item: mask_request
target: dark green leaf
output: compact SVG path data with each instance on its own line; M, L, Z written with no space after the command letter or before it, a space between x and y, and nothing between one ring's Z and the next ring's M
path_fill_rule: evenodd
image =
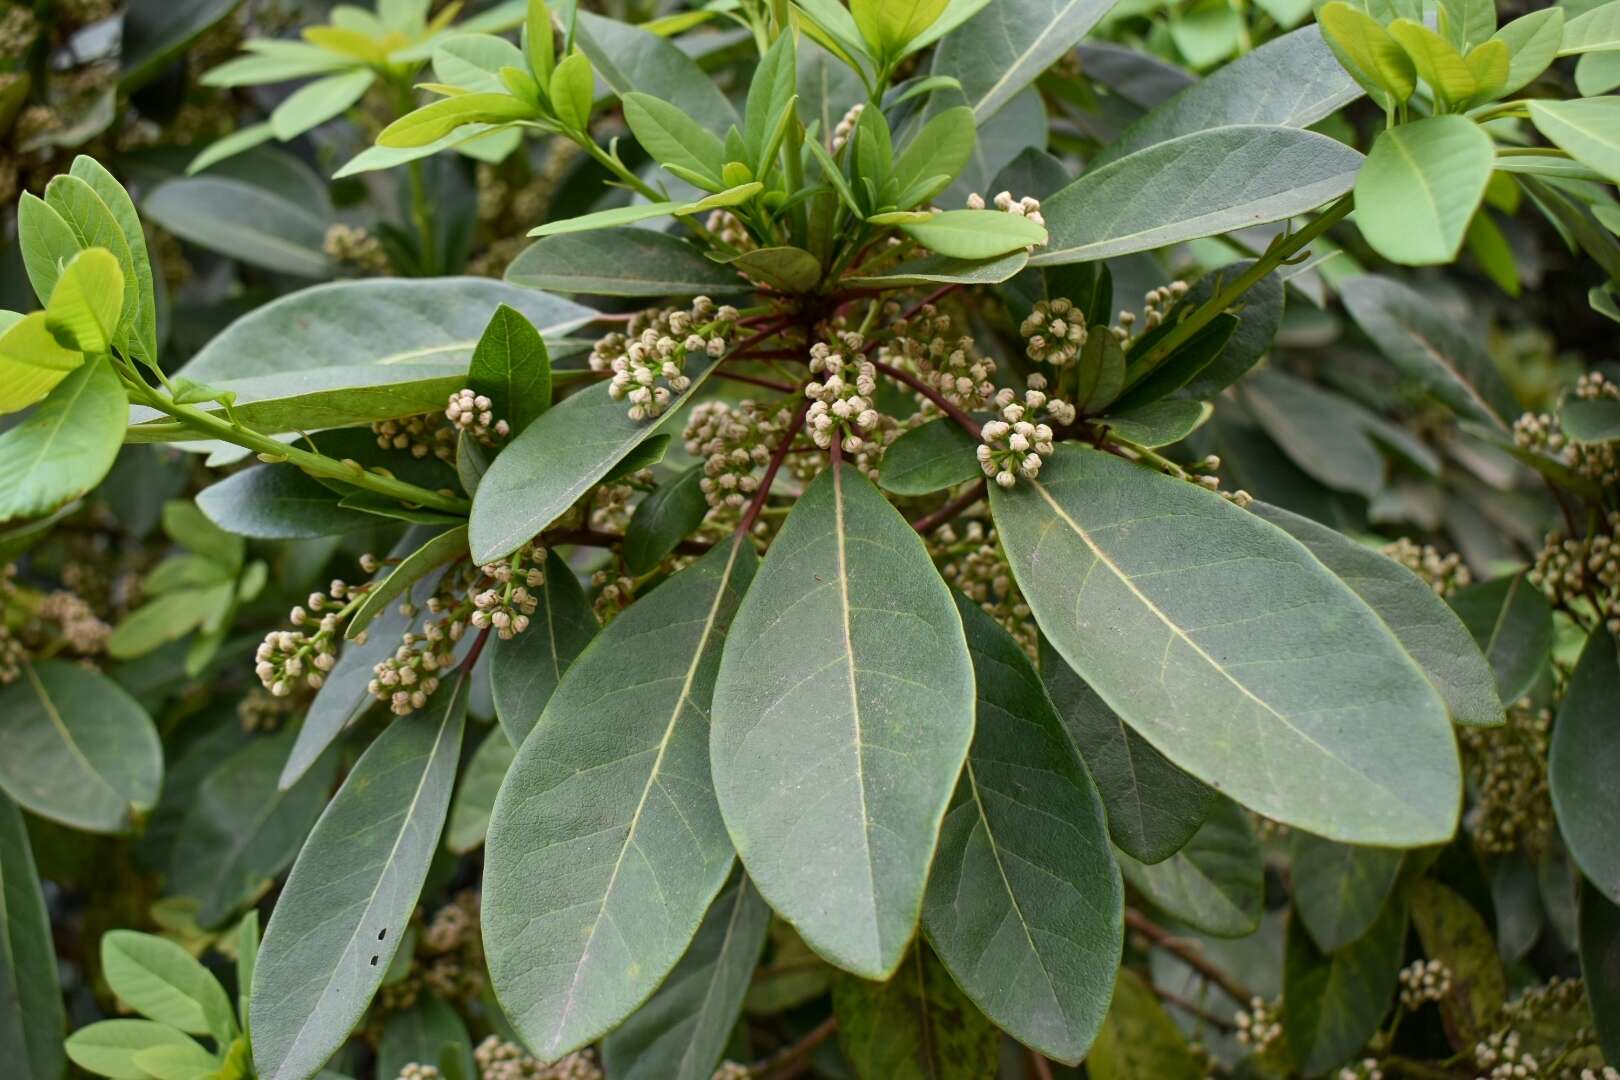
M350 619L344 636L351 641L359 636L386 608L429 573L467 554L467 531L465 526L455 526L428 539L396 565L368 591Z
M390 1014L384 1024L377 1049L377 1075L379 1079L399 1077L407 1064L439 1064L442 1050L448 1049L468 1080L477 1076L472 1050L472 1039L460 1015L436 993L425 992L410 1008Z
M450 808L446 834L446 846L454 854L463 855L475 850L484 843L494 803L500 786L517 752L501 727L496 726L489 731L475 752L457 786Z
M1111 0L995 0L941 40L933 58L931 73L957 78L972 110L975 122L983 128L1001 108L1083 38L1112 5Z
M545 567L545 580L529 630L510 639L491 641L491 677L495 708L503 730L514 747L520 746L545 708L564 673L597 632L598 624L590 603L572 570L553 552L548 552Z
M1133 409L1119 413L1111 413L1102 420L1110 430L1135 443L1150 448L1165 446L1178 442L1202 425L1213 413L1213 407L1206 402L1191 399L1167 398Z
M797 293L810 291L821 281L823 267L813 254L800 248L788 246L749 249L737 255L716 260L753 279L783 291Z
M848 970L882 978L894 972L912 938L942 819L973 734L973 675L959 616L920 539L901 515L851 466L825 471L800 498L772 546L732 627L715 692L711 746L716 790L733 841L759 890L819 953Z
M1548 769L1551 793L1560 829L1573 858L1588 881L1612 903L1620 903L1620 846L1615 839L1615 826L1620 820L1620 785L1614 781L1620 770L1620 666L1615 639L1601 626L1588 639L1569 683L1553 730Z
M1559 416L1565 432L1572 438L1580 442L1589 443L1612 442L1620 439L1620 402L1612 398L1578 399L1569 397L1560 407Z
M142 206L145 217L177 236L207 249L273 271L306 278L328 278L333 271L324 249L325 234L332 223L332 209L323 202L309 203L294 199L291 194L230 176L212 174L168 180L145 196Z
M613 1029L654 991L677 963L730 872L734 856L708 776L708 708L723 641L756 566L752 546L741 539L716 549L616 617L568 669L507 774L493 811L487 842L483 913L492 985L523 1040L545 1060L555 1060Z
M542 336L523 314L503 303L499 305L482 335L472 357L469 378L471 389L492 399L495 418L507 420L513 438L550 406L552 393L550 360Z
M63 1074L65 1064L62 1047L65 1021L50 922L23 818L15 803L0 792L0 999L9 1003L0 1013L0 1059L7 1062L19 1080L54 1080Z
M939 417L904 433L884 453L878 485L900 496L920 496L949 488L981 476L982 470L975 456L977 441L950 417Z
M1179 390L1213 363L1220 355L1238 328L1238 318L1222 312L1172 351L1152 370L1140 375L1137 369L1128 368L1129 377L1136 381L1111 405L1123 411L1131 411L1158 401Z
M1160 1003L1152 988L1131 970L1122 968L1118 973L1112 1000L1107 1016L1086 1064L1088 1074L1094 1080L1138 1080L1149 1077L1159 1080L1203 1080L1207 1071L1192 1053L1182 1032Z
M1275 272L1267 275L1245 293L1234 312L1239 321L1237 328L1218 356L1190 380L1180 391L1183 396L1211 400L1222 390L1235 383L1255 365L1270 348L1282 321L1285 305L1285 285ZM1252 262L1242 261L1205 275L1193 284L1181 303L1189 308L1207 302L1219 288L1250 268Z
M748 286L734 271L709 259L687 241L653 230L636 228L605 229L587 234L566 234L540 239L520 253L507 269L506 279L515 285L567 293L655 297L712 293L719 295L735 294Z
M1123 940L1123 888L1110 851L1103 802L1068 738L1027 654L990 616L957 594L956 599L973 660L977 696L975 732L967 763L945 817L925 899L923 922L931 944L964 992L1004 1031L1049 1057L1076 1065L1085 1055L1107 1011Z
M687 469L675 477L664 480L656 489L638 504L626 530L623 553L627 567L636 575L649 573L701 524L709 509L706 497L700 485L704 477L704 466L700 463Z
M992 1023L963 995L938 959L919 941L888 981L876 984L842 972L833 982L833 1008L838 1020L838 1041L856 1076L863 1080L974 1080L995 1075L1001 1036Z
M1475 584L1459 591L1448 600L1494 671L1500 700L1511 704L1530 691L1547 663L1553 643L1552 611L1544 595L1521 573Z
M735 111L714 81L676 45L650 31L580 9L575 16L574 33L576 45L588 56L596 72L613 91L621 96L630 91L640 91L675 107L711 132L722 133L737 120Z
M214 484L197 494L197 504L215 524L237 535L258 539L302 539L343 533L375 525L375 516L339 505L339 496L291 464L255 465Z
M1127 881L1155 905L1182 922L1217 937L1244 937L1258 928L1265 899L1260 847L1244 810L1229 799L1217 798L1206 819L1187 843L1167 859L1146 865L1121 852L1117 857Z
M1301 470L1334 490L1351 492L1370 499L1384 487L1384 459L1367 432L1373 421L1366 409L1348 398L1273 368L1251 374L1241 385L1241 400L1255 420Z
M1608 901L1589 883L1584 883L1580 894L1579 915L1579 949L1581 968L1600 1044L1608 1061L1620 1060L1620 907Z
M132 0L124 12L120 52L121 60L120 85L128 89L138 88L160 73L165 66L186 50L193 41L227 16L238 6L239 0L185 0L175 3L164 0Z
M1492 1031L1506 996L1505 976L1491 934L1483 918L1457 892L1426 877L1416 882L1409 891L1411 916L1426 956L1444 964L1452 974L1451 989L1438 1003L1451 1044L1458 1049L1470 1048Z
M1401 903L1389 903L1366 934L1335 952L1325 954L1317 948L1298 916L1289 919L1284 969L1283 1024L1289 1055L1307 1075L1320 1075L1351 1060L1375 1033L1392 1000L1404 954L1407 914Z
M1296 915L1322 952L1332 953L1361 937L1375 923L1395 883L1403 862L1403 852L1394 849L1361 847L1326 841L1299 830L1291 835L1291 871Z

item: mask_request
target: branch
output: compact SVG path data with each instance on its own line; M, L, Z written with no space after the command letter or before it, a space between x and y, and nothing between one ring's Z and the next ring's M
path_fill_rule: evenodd
M1244 1008L1256 995L1205 957L1195 943L1179 937L1154 923L1138 910L1128 907L1125 911L1125 919L1128 927L1142 934L1186 963L1206 979L1218 986Z
M982 438L980 425L961 409L942 396L939 392L902 370L879 360L869 359L875 368L887 376L907 386L926 397L942 411L976 439Z
M795 412L786 431L771 457L759 487L739 522L736 532L745 534L751 529L763 508L777 473L805 420L811 399L806 395Z
M794 1067L801 1064L814 1049L833 1036L837 1030L837 1020L835 1016L829 1017L793 1044L752 1065L749 1070L749 1075L766 1080L783 1080L796 1075L800 1070Z
M911 522L913 529L925 537L933 530L948 521L953 519L972 505L984 498L987 490L987 482L982 477L962 495L948 502L936 510L920 517Z

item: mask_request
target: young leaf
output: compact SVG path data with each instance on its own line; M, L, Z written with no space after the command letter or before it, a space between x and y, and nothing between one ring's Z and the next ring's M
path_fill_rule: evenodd
M96 247L80 251L62 269L46 305L46 325L62 344L88 354L100 354L108 351L117 333L123 299L123 275L117 259L107 249Z
M1462 55L1454 45L1426 26L1411 19L1399 18L1389 24L1388 30L1409 56L1418 74L1430 87L1440 106L1456 106L1480 92L1479 84Z
M221 1045L228 1044L237 1032L234 1014L219 982L195 959L175 942L158 936L117 929L102 936L100 950L103 974L110 988L125 1005L152 1020L194 1035L210 1035Z
M498 455L480 481L470 520L470 541L474 559L481 565L510 553L563 514L588 489L604 477L617 463L677 414L719 361L694 354L684 371L692 382L686 391L674 396L663 413L649 422L629 419L625 400L611 397L607 383L599 383L572 395L542 415Z
M1548 661L1553 643L1552 611L1542 592L1527 581L1523 573L1477 583L1459 591L1448 600L1495 673L1498 692L1503 702L1515 702L1530 691Z
M514 747L521 745L542 713L566 671L598 631L598 622L575 574L554 551L547 554L544 585L538 593L539 604L531 619L531 630L507 640L491 641L491 678L495 708L502 727Z
M1386 29L1363 9L1338 0L1320 8L1318 19L1323 33L1345 68L1379 104L1387 109L1405 103L1416 87L1416 72L1411 59Z
M796 65L795 34L784 33L780 35L762 57L750 83L744 117L743 140L749 152L749 163L755 175L764 176L772 163L767 156L779 118L790 106L796 91L797 74Z
M93 158L81 154L73 162L69 174L87 183L108 209L127 243L132 259L123 272L132 275L135 291L136 308L129 325L129 336L124 345L135 354L153 362L157 360L157 317L153 279L143 228L130 196L117 179ZM129 44L127 37L130 27L126 14L126 49Z
M60 344L48 326L45 311L35 311L21 318L10 312L0 313L0 414L16 412L34 404L44 397L72 371L84 362L83 354Z
M200 1045L173 1027L147 1020L116 1019L93 1023L74 1032L65 1042L66 1055L75 1064L86 1071L120 1080L146 1080L153 1075L137 1064L136 1055L155 1048L174 1047L184 1052L189 1048L201 1049Z
M83 248L75 232L55 209L34 194L25 191L19 198L17 208L18 243L26 272L35 294L41 304L48 301L63 267Z
M1375 250L1395 262L1411 265L1446 263L1455 260L1471 220L1479 206L1494 165L1496 151L1489 135L1473 121L1461 116L1436 116L1381 131L1356 182L1356 223Z
M10 1003L0 1014L0 1056L26 1080L61 1076L65 1067L62 1044L65 1021L49 916L22 814L15 803L0 792L0 998Z
M907 45L930 27L946 8L948 0L851 0L851 14L875 57L892 58L904 55Z
M583 53L575 52L559 63L550 78L549 94L553 108L567 130L588 132L594 91L594 77L590 63Z
M643 93L631 92L622 98L625 119L637 141L660 165L678 167L700 177L709 191L721 191L727 186L720 177L727 158L721 141L673 105Z
M771 911L744 873L737 872L732 883L715 899L685 954L652 998L602 1040L603 1065L618 1080L710 1080L736 1024L770 925Z
M104 248L115 257L120 273L121 298L113 319L116 330L111 336L119 345L127 347L127 332L134 326L142 301L139 291L140 278L129 243L120 220L87 180L71 174L59 174L50 181L45 192L45 202L62 217L74 232L81 248Z
M931 118L911 140L894 163L890 178L890 190L903 195L897 202L903 209L925 203L947 187L966 165L974 150L977 138L971 111L965 107L954 107Z
M288 141L342 114L361 99L376 79L376 74L369 68L335 74L312 81L299 88L272 111L269 123L276 139Z
M1446 839L1455 827L1462 778L1443 703L1372 611L1293 539L1212 493L1092 449L1064 445L1046 462L1040 478L990 492L993 515L1021 590L1057 651L1122 717L1176 764L1267 816L1346 842L1412 846ZM1140 677L1145 658L1161 672L1151 685ZM1145 516L1154 522L1151 531L1131 527Z
M934 215L927 221L899 225L901 230L931 250L946 257L973 260L988 259L1047 241L1046 229L1025 217L997 210L968 210L948 211Z
M1001 1036L992 1023L964 996L941 963L920 941L886 982L874 983L841 972L833 981L833 1011L838 1020L839 1045L859 1076L900 1080L972 1080L995 1075Z
M1107 1011L1123 940L1123 888L1109 846L1103 803L1079 756L1074 750L1031 662L1016 641L974 603L955 593L974 666L977 699L975 733L967 762L945 817L925 899L923 925L937 954L967 995L1002 1029L1047 1056L1073 1064L1083 1059Z
M844 969L879 979L895 971L913 934L940 825L973 733L973 673L960 622L949 594L912 527L852 466L825 471L800 498L770 550L731 629L715 691L711 748L716 792L730 832L750 876L773 907L790 919L812 947Z
M446 136L464 125L478 123L500 123L537 118L538 112L534 105L505 93L479 93L475 92L441 99L414 111L392 122L376 137L378 145L393 148L407 148L426 145Z
M365 752L320 818L301 851L272 914L256 964L253 985L253 1062L263 1080L300 1080L318 1070L345 1041L371 1001L405 932L439 841L459 760L468 689L467 677L452 674L420 715L395 719Z
M521 313L503 303L499 305L482 335L472 357L469 378L472 389L490 398L496 418L506 420L510 427L510 437L515 437L551 405L551 364L542 336Z
M1217 796L1210 813L1188 842L1168 858L1153 864L1143 864L1122 853L1116 855L1126 880L1156 906L1190 926L1216 937L1244 937L1258 929L1264 905L1264 875L1260 848L1245 811L1229 799Z
M1316 947L1297 915L1289 919L1284 966L1283 1023L1289 1055L1307 1075L1320 1075L1348 1062L1374 1035L1393 998L1404 953L1407 918L1403 904L1387 903L1377 921L1361 938L1327 955Z
M536 79L546 83L551 81L555 60L554 34L551 16L546 0L528 0L524 37L524 42L529 66Z
M1358 939L1374 925L1394 887L1405 856L1400 850L1346 845L1320 839L1299 830L1291 833L1290 862L1295 914L1321 951L1330 954Z
M105 361L83 364L58 383L32 413L0 434L0 522L45 514L93 489L106 475L118 453L128 412L126 394L118 377Z
M1215 790L1176 767L1123 721L1073 670L1043 637L1041 641L1040 661L1043 680L1074 749L1089 768L1105 805L1111 838L1120 849L1141 863L1159 863L1181 850L1208 817L1218 798Z
M1556 57L1564 37L1565 13L1563 7L1553 6L1529 12L1505 25L1493 35L1493 39L1504 43L1510 51L1509 73L1505 83L1498 92L1499 96L1505 96L1520 90L1541 75ZM1577 72L1577 85L1581 81Z
M1572 676L1553 731L1549 760L1549 784L1559 827L1572 856L1588 881L1612 903L1620 903L1620 852L1613 840L1614 822L1620 819L1620 786L1611 783L1620 753L1615 703L1620 701L1620 663L1614 638L1602 626L1589 637Z
M608 1032L645 1000L678 962L730 871L734 856L708 775L708 713L721 647L756 566L752 546L740 538L716 549L615 618L569 668L510 768L494 807L487 843L483 914L492 984L523 1040L545 1060L554 1060Z

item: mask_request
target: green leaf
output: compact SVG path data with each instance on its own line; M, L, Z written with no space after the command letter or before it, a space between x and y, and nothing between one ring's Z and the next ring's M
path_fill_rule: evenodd
M625 119L637 141L662 166L675 166L689 171L709 182L710 190L718 191L727 186L721 179L721 170L727 159L724 148L720 140L675 106L644 93L631 92L622 97Z
M446 682L420 714L394 720L362 755L308 837L274 908L256 963L253 986L253 1061L262 1080L301 1080L318 1070L347 1039L365 1012L403 938L440 839L460 754L468 687L466 675L447 675Z
M1368 432L1377 419L1356 402L1308 381L1272 368L1254 373L1243 381L1240 392L1243 404L1265 432L1306 474L1335 490L1353 492L1371 500L1385 487L1385 460Z
M1126 880L1156 906L1186 924L1216 937L1244 937L1258 929L1264 905L1264 878L1260 847L1245 811L1233 801L1217 796L1206 819L1187 843L1168 858L1153 864L1140 863L1122 852L1116 856Z
M1496 687L1496 677L1461 619L1419 576L1397 562L1307 518L1257 501L1250 510L1294 537L1377 613L1442 696L1454 722L1466 726L1494 727L1504 723L1504 707ZM1325 949L1333 947L1318 939Z
M1439 400L1466 417L1481 420L1505 431L1506 419L1518 416L1520 409L1485 348L1472 331L1438 310L1425 296L1391 279L1365 274L1340 283L1340 295L1353 319L1384 356L1405 376L1418 382Z
M821 281L823 273L821 262L808 251L793 246L776 246L752 249L718 260L753 279L788 292L809 292Z
M975 455L977 442L949 417L938 417L904 433L885 451L878 483L883 489L902 496L920 496L949 488L981 476L982 472Z
M1448 1037L1456 1048L1472 1047L1492 1031L1506 996L1506 980L1489 927L1471 905L1454 891L1426 877L1416 882L1409 891L1411 916L1426 956L1443 964L1452 972L1452 988L1438 1003Z
M583 53L574 52L559 64L551 75L549 90L552 105L558 117L568 130L588 132L594 89L594 77L590 63Z
M1620 715L1614 704L1620 701L1620 666L1615 639L1601 626L1587 640L1559 710L1552 736L1549 761L1549 784L1559 827L1574 860L1588 880L1612 903L1620 903L1620 851L1614 842L1614 824L1620 817L1620 787L1612 782L1620 762L1620 740L1615 729Z
M1287 33L1236 59L1161 102L1146 115L1129 126L1088 163L1092 169L1160 142L1199 131L1238 124L1263 124L1303 128L1312 125L1357 98L1362 92L1333 58L1318 26L1310 25Z
M995 0L943 38L935 52L930 72L958 79L978 126L985 126L1005 104L1074 47L1113 5L1112 0Z
M237 0L195 0L182 4L167 3L162 0L133 0L124 11L119 53L121 64L119 83L124 90L136 89L159 75L167 65L186 50L194 40L225 18L237 7Z
M1387 29L1408 55L1419 76L1428 84L1438 103L1444 106L1456 106L1479 93L1480 85L1456 46L1423 24L1407 18L1398 18L1389 24Z
M385 1020L378 1045L376 1075L380 1078L398 1078L408 1064L438 1064L446 1047L462 1070L460 1075L470 1079L478 1075L474 1061L472 1039L463 1020L454 1008L438 995L430 991L422 994L410 1008L393 1013Z
M110 988L124 1004L147 1018L191 1034L211 1036L224 1046L237 1034L234 1015L221 985L200 963L176 943L162 937L125 930L113 930L101 937L100 952L103 973Z
M723 1054L738 1018L771 921L770 909L741 872L711 905L688 950L652 998L602 1040L603 1065L618 1080L709 1080Z
M127 403L122 383L109 365L104 361L82 365L57 384L32 412L0 434L0 522L45 514L93 489L104 478L117 455L127 413Z
M154 597L120 621L106 641L108 654L116 659L128 659L143 655L166 643L183 637L198 627L227 617L235 594L235 579L215 569L219 579L203 587L179 589Z
M1511 703L1530 692L1549 658L1553 642L1552 611L1546 599L1521 573L1478 583L1457 592L1448 600L1494 671L1500 700Z
M546 412L506 446L481 479L470 519L470 540L474 560L481 565L508 554L561 516L583 493L602 479L618 462L677 415L719 361L691 353L684 373L692 380L686 392L674 395L663 413L650 421L631 420L625 400L611 398L609 385L602 381L570 396Z
M475 850L484 843L497 792L517 752L501 727L491 729L477 748L457 786L450 808L446 836L446 846L454 854L463 855Z
M301 87L277 106L270 115L271 130L278 140L288 141L342 114L359 101L377 78L370 68L339 73L315 80Z
M742 132L743 141L749 152L749 163L755 175L764 176L773 162L768 158L775 128L784 111L790 108L796 93L797 73L795 34L781 34L762 57L749 85Z
M390 148L411 148L435 142L467 124L484 123L496 124L538 118L538 108L507 93L472 92L438 100L420 108L392 122L377 135L377 145Z
M1510 52L1509 74L1506 82L1498 92L1501 97L1512 94L1532 82L1545 71L1556 57L1564 38L1565 12L1562 7L1554 6L1529 12L1497 30L1492 38L1507 45ZM1581 81L1577 70L1577 85Z
M97 247L82 250L63 266L46 306L46 324L62 344L88 354L106 353L111 346L118 329L124 288L123 274L114 255L105 249Z
M268 142L275 137L270 123L266 121L241 127L216 141L200 152L186 167L186 175L191 176L206 170L220 162ZM244 59L254 61L262 58L249 57Z
M518 753L496 800L487 841L483 912L492 985L516 1029L541 1058L553 1061L609 1032L655 990L681 957L731 870L733 854L708 775L708 705L725 636L754 572L755 558L747 540L738 538L673 577L610 623L571 665Z
M1297 915L1289 919L1284 966L1283 1024L1289 1055L1307 1075L1320 1075L1349 1061L1373 1037L1393 998L1404 953L1407 916L1403 904L1389 903L1365 935L1331 953L1320 952Z
M936 956L919 941L887 981L876 984L843 972L835 977L832 990L833 1010L838 1020L839 1045L858 1077L868 1080L971 1080L995 1075L1001 1036L992 1023L963 994Z
M842 283L850 286L886 289L908 286L928 286L944 284L991 285L1007 281L1024 269L1030 259L1027 252L1020 250L987 260L964 260L932 255L903 263L875 274L855 274L842 277Z
M1040 657L1043 680L1074 748L1089 768L1107 811L1107 821L1112 841L1129 856L1144 863L1159 863L1181 850L1208 817L1218 798L1214 790L1176 767L1123 721L1070 667L1043 636Z
M1361 155L1328 137L1295 128L1263 125L1232 125L1168 139L1088 172L1042 203L1042 212L1051 235L1050 243L1032 256L1030 265L1051 265L1107 258L1284 219L1312 210L1349 190L1362 163Z
M0 1058L11 1063L20 1080L43 1080L61 1076L65 1068L62 1044L65 1020L50 921L24 821L15 803L0 792L0 998L9 1004L0 1014Z
M1000 1028L1047 1056L1073 1064L1083 1059L1106 1013L1123 940L1123 888L1109 848L1103 802L1068 738L1031 662L1015 640L975 604L955 594L973 662L977 696L975 734L964 770L943 823L924 905L923 924L936 953L965 992Z
M1144 373L1139 365L1135 368L1127 367L1127 377L1138 380L1110 404L1123 411L1129 411L1154 403L1179 390L1215 362L1238 329L1239 319L1223 311L1198 330L1186 341L1178 346L1153 369Z
M1104 421L1111 430L1139 445L1154 448L1177 443L1205 423L1213 414L1213 406L1207 401L1168 398L1116 414L1109 414Z
M129 337L125 342L126 349L151 361L157 361L157 316L152 273L142 226L130 196L119 181L93 158L81 155L73 161L69 174L86 183L107 207L130 251L130 263L121 265L126 277L133 277L135 309L127 325ZM132 6L125 15L125 57L129 55Z
M919 130L896 159L890 178L890 190L907 195L901 202L902 208L924 204L947 187L966 165L974 149L977 138L971 109L956 106L935 115Z
M60 214L42 199L25 190L18 200L17 211L18 242L25 269L36 296L42 305L48 301L63 267L84 248L75 231Z
M569 235L547 237L523 250L507 269L506 279L514 285L561 292L625 296L662 297L673 295L734 294L748 287L736 273L708 259L691 244L676 237L646 229L622 228L596 232L589 236Z
M228 87L273 83L336 71L353 66L353 61L306 42L283 39L254 38L242 43L248 54L231 59L204 73L199 81L205 86Z
M1476 82L1475 102L1488 102L1499 97L1511 74L1511 52L1505 42L1491 40L1475 46L1464 58Z
M678 46L649 31L584 10L576 10L574 29L575 44L590 58L594 70L613 91L621 96L637 90L669 104L713 133L724 133L737 119L734 109L711 77Z
M555 552L548 552L545 565L545 580L529 630L510 639L491 641L491 675L495 708L503 729L514 746L521 745L548 703L564 674L597 632L598 624L590 603L572 570Z
M938 254L951 258L970 260L988 259L1047 241L1047 230L1026 217L997 210L970 210L948 211L935 215L928 221L899 225L900 230Z
M339 505L338 495L291 464L258 465L237 472L201 491L196 502L214 523L233 534L254 539L303 539L340 534L376 525L375 516Z
M352 640L365 630L377 616L427 574L467 554L467 531L465 526L456 526L443 531L425 542L400 562L368 591L350 619L344 636Z
M701 485L704 478L704 466L700 463L692 466L675 477L662 481L657 488L637 505L626 530L623 554L626 565L634 575L651 573L662 560L674 551L681 541L696 530L708 513L709 507Z
M1318 13L1318 20L1326 40L1346 71L1385 109L1402 104L1410 97L1416 87L1416 72L1411 59L1384 26L1361 8L1341 1L1324 5Z
M1039 480L991 491L992 514L1021 590L1057 651L1130 724L1173 762L1267 816L1345 842L1414 846L1449 838L1456 823L1462 778L1443 703L1370 609L1292 538L1208 491L1095 450L1065 445L1047 460ZM1141 676L1144 662L1160 671L1151 684ZM1145 518L1152 530L1131 528Z
M503 67L521 67L525 62L523 55L515 45L503 38L488 34L460 34L441 42L434 50L432 60L433 71L438 82L477 92L505 92L498 74Z
M853 467L842 465L819 476L796 504L770 550L732 627L715 691L711 748L716 789L728 828L751 877L772 906L790 920L816 951L848 971L880 977L894 973L913 934L942 819L972 737L973 671L951 596L910 524ZM793 793L816 792L809 801Z
M111 321L116 331L107 336L122 347L128 347L128 333L135 325L142 301L140 286L141 279L122 222L89 181L73 174L59 174L46 186L45 201L72 228L81 248L104 248L116 258L120 274L120 300L115 306L110 299L105 302L116 309Z
M278 778L293 741L292 731L274 738L253 740L210 771L190 801L180 825L168 869L167 884L169 892L198 899L197 921L206 928L220 925L258 895L290 865L324 807L340 762L337 754L326 753L287 790L278 786Z
M1494 0L1440 0L1439 7L1446 33L1460 51L1465 51L1486 41L1496 31L1496 14Z
M529 67L537 79L549 82L555 66L555 52L554 33L551 15L546 0L528 0L526 13L524 41Z
M82 353L62 346L48 327L46 314L41 310L0 324L0 414L15 412L37 403L85 360Z
M1620 440L1620 402L1607 398L1583 399L1571 397L1564 400L1559 409L1559 418L1565 432L1570 438L1582 443L1599 443Z
M671 201L660 201L627 205L545 223L530 230L527 235L534 237L545 237L600 230L690 211L689 204Z
M1620 180L1620 98L1601 97L1562 101L1532 101L1528 106L1532 122L1542 134L1581 163L1602 174L1612 181Z
M1376 251L1393 261L1409 265L1448 263L1456 258L1470 222L1480 204L1496 158L1491 137L1473 121L1461 116L1437 116L1393 127L1379 134L1355 184L1358 228Z
M116 1019L93 1023L76 1031L65 1041L66 1056L81 1069L118 1080L152 1080L151 1074L136 1064L135 1055L146 1050L161 1047L200 1047L192 1040L172 1027L146 1020Z
M1579 909L1579 950L1581 969L1601 1047L1608 1061L1620 1059L1620 907L1605 900L1598 890L1588 882L1581 885Z
M332 218L331 208L323 202L311 203L297 200L290 194L230 176L211 174L168 180L144 196L142 208L147 218L170 233L207 249L269 270L305 278L327 278L332 268L323 246Z
M1182 1032L1160 1003L1152 988L1130 969L1122 968L1117 973L1113 996L1107 1016L1086 1064L1088 1074L1094 1080L1138 1080L1149 1076L1159 1080L1203 1080L1207 1070L1192 1053Z
M482 335L472 357L469 378L472 389L491 399L496 417L508 421L511 436L517 435L550 406L552 394L550 360L542 336L521 313L503 303L499 305Z
M1320 951L1331 954L1357 940L1373 926L1394 886L1403 862L1403 851L1347 845L1321 839L1299 830L1291 833L1290 868L1296 919L1305 926Z
M1609 0L1566 22L1558 52L1559 56L1620 49L1620 0Z

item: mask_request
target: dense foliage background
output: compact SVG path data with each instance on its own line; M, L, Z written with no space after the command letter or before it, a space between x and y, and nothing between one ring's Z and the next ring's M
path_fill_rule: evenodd
M336 5L232 0L0 0L0 771L0 1076L49 1080L80 1071L130 1080L752 1078L1615 1077L1620 1058L1620 391L1613 347L1620 301L1620 0L1554 6L1145 0L793 6L755 1ZM1259 663L1316 664L1266 702L1275 730L1165 646L1143 655L1127 599L1084 613L1082 548L1037 558L1055 521L1140 504L1162 511L1097 555L1131 590L1193 543L1265 566L1172 588L1175 617L1217 626L1286 609L1278 544L1345 585L1333 621L1387 627L1366 652L1291 657L1274 623ZM869 858L872 934L853 916L848 840L817 781L762 800L763 777L824 762L815 719L838 708L782 691L851 640L772 631L830 573L860 602L923 612L959 644L874 628L862 656L899 680L889 749L944 784L856 787L893 801L894 849ZM654 785L635 762L671 756L662 832L635 834ZM898 553L867 576L844 573L844 540ZM605 899L585 877L614 829L622 839ZM762 752L736 724L791 702ZM784 857L802 820L827 860ZM591 957L610 899L632 917ZM1329 698L1349 719L1298 732ZM695 768L710 818L687 821ZM818 535L838 536L838 562L815 562Z

